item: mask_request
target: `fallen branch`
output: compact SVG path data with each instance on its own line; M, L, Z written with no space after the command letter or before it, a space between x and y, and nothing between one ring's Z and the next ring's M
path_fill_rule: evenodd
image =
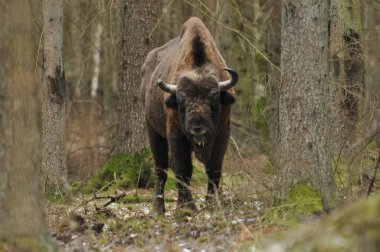
M108 199L110 200L103 205L104 208L111 204L112 203L116 202L122 198L126 196L126 192L125 191L121 191L114 196L97 196L95 191L93 195L93 197L85 201L84 201L80 204L74 209L70 212L73 212L79 208L85 205L86 205L92 201L97 200Z

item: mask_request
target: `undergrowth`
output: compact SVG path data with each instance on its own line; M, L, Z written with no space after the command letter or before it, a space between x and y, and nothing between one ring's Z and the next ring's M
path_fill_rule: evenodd
M119 154L110 157L102 168L95 177L90 180L83 188L83 193L88 193L99 190L105 190L111 187L124 189L131 188L145 188L152 187L154 183L154 179L152 173L153 162L149 150L146 149L135 154Z

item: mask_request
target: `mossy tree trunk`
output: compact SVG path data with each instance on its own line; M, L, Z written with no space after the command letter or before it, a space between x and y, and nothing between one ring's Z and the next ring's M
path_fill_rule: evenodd
M119 128L115 152L119 154L128 153L134 153L140 151L147 146L145 127L145 120L142 103L139 100L139 92L141 79L140 76L141 67L149 51L158 45L158 30L156 26L160 15L161 3L157 0L123 0L120 5L121 9L120 16L120 67L119 97L118 106Z
M40 136L38 128L38 85L38 77L34 76L36 48L30 43L36 38L33 34L34 30L32 18L31 6L22 0L0 0L0 8L3 12L0 16L0 56L2 65L0 69L0 91L1 95L0 104L0 240L9 243L12 248L11 251L54 251L55 247L49 235L45 218L44 205L41 182L40 159Z
M329 0L320 1L308 0L288 0L283 2L282 9L282 48L281 55L282 77L281 85L279 89L279 145L278 151L280 171L278 176L277 185L280 198L286 198L296 184L308 184L318 190L321 196L325 209L330 210L334 205L336 191L330 159L329 141L331 136L329 128L329 113L330 109L328 85L328 59L329 53L328 40Z
M332 144L334 153L338 153L342 150L350 150L350 147L357 136L361 106L364 96L364 64L362 40L361 15L361 1L357 0L331 0L330 15L330 55L332 63L330 69L330 80L332 99L332 114L335 118L332 121L332 127L333 139Z
M63 61L63 0L42 0L43 27L43 76L42 95L43 99L42 108L42 169L49 185L53 187L59 193L65 192L68 186L67 179L67 172L64 142L65 112L65 81Z

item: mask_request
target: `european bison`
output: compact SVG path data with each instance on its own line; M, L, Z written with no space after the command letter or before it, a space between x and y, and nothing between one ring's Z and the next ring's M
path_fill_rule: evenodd
M224 60L217 49L210 33L203 23L199 18L192 17L183 25L180 36L171 40L163 46L152 50L148 55L142 67L141 97L143 101L149 140L155 163L155 174L157 178L154 202L154 210L158 213L165 213L164 198L164 188L167 178L167 171L169 164L169 152L172 168L178 181L178 199L177 206L195 209L195 207L189 186L193 171L191 153L194 152L197 159L205 164L207 174L209 179L208 186L208 197L213 195L218 188L224 155L228 144L230 132L230 108L235 99L232 93L232 87L238 82L238 75L234 70L227 68Z

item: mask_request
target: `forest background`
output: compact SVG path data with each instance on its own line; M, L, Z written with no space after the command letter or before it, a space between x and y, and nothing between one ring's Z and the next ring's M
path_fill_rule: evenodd
M275 0L262 1L226 0L188 0L138 1L127 0L47 1L0 0L0 62L1 91L0 106L0 204L0 249L9 250L15 246L37 251L41 249L56 250L56 240L62 249L70 251L76 248L82 250L148 249L157 246L162 250L203 249L252 249L270 233L280 233L301 222L317 222L335 208L341 208L377 192L380 140L380 90L378 68L380 57L379 42L380 3L376 0L341 0L321 1L317 9L315 1ZM193 186L200 209L197 213L175 211L175 180L172 174L167 186L172 192L167 201L173 205L166 219L157 221L149 209L154 181L153 166L147 143L142 108L138 97L140 69L147 53L152 49L179 35L182 24L191 16L198 16L204 21L228 65L240 73L240 80L235 89L237 100L231 116L232 133L223 171L222 191L216 209L209 210L204 204L206 179L202 164L196 163ZM358 211L370 205L367 223L379 223L379 218L370 214L380 207L379 197L375 196L372 201L361 202L353 208ZM366 245L369 251L380 248L374 239ZM365 242L349 238L354 243L360 248ZM179 224L171 228L171 221ZM323 50L311 50L317 46ZM297 18L305 21L300 25ZM178 236L169 233L183 233Z

